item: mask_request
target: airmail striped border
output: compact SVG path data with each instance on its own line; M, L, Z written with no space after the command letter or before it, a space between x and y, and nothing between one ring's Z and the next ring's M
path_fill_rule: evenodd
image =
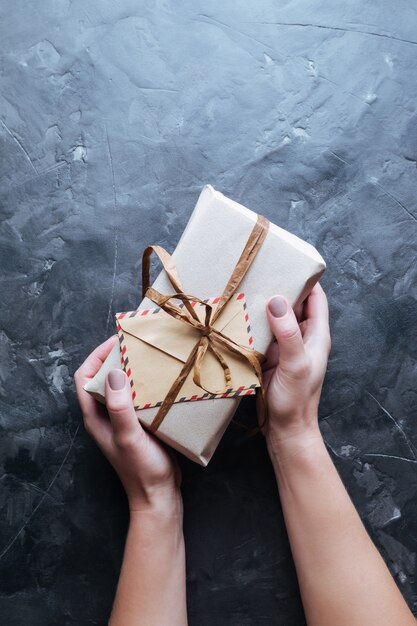
M120 348L121 364L128 377L132 391L132 400L135 402L137 395L134 384L134 381L127 354L126 355L127 348L124 342L124 335L121 327L119 321L124 318L131 318L141 316L157 314L162 309L159 307L148 309L140 309L133 311L118 313L115 315ZM188 398L183 396L174 402L177 403L219 398L236 397L256 394L257 385L253 384L249 388L242 386L235 390L232 387L221 394L211 394L207 392L201 395L194 395ZM243 308L245 312L245 320L247 324L248 340L250 347L253 343L246 302L245 299L243 303ZM135 410L145 409L162 406L162 400L155 404L134 405ZM215 304L219 303L220 297L208 299L204 299L204 303ZM244 298L244 293L239 293L234 296L238 301ZM198 302L192 300L190 304L194 307ZM185 305L182 301L178 306L182 309Z

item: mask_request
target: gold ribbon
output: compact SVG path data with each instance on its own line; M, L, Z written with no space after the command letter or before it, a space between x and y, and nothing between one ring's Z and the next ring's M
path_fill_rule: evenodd
M144 250L142 258L142 297L147 297L173 317L188 324L200 332L200 337L191 352L181 371L171 386L150 426L153 433L157 430L174 402L189 373L193 370L193 382L210 394L222 394L231 386L231 376L228 364L216 346L216 344L246 359L252 367L260 383L261 395L265 409L266 407L264 392L262 385L262 371L261 364L265 357L262 353L237 343L212 326L236 290L250 267L268 232L269 222L265 217L258 215L257 221L251 232L214 312L212 306L197 297L184 292L174 260L163 247L151 245ZM209 350L214 355L223 369L225 381L225 389L212 391L206 388L201 379L201 368L204 357ZM150 258L153 252L157 254L176 293L164 295L150 286ZM205 308L205 322L201 322L192 305L192 301L201 303ZM183 310L170 301L177 298L185 303Z

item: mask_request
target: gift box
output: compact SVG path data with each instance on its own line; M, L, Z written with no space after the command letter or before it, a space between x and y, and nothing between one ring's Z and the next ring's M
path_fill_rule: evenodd
M157 277L136 311L119 312L115 317L119 340L97 374L83 387L104 403L104 382L109 369L122 367L129 376L134 407L141 423L163 441L200 465L207 465L244 395L253 395L260 384L259 365L272 339L265 311L266 303L272 295L283 294L293 307L306 297L325 269L325 261L313 246L279 227L206 185L171 258L166 252L157 247L153 247L166 266ZM144 269L149 270L150 247L145 258ZM179 293L179 298L164 298L165 294ZM235 283L226 296L224 288ZM143 284L147 280L143 271Z

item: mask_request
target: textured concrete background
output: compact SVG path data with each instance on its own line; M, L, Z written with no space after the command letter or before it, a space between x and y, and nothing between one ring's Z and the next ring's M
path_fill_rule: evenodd
M1 407L0 622L6 626L105 625L109 613L120 565L127 520L125 498L113 473L83 430L70 376L93 347L113 332L113 312L134 307L139 297L139 257L144 245L155 241L173 250L204 183L208 183L315 244L329 263L323 283L330 299L333 347L321 409L321 425L329 450L361 515L410 605L416 610L417 434L416 372L417 120L417 12L412 0L372 2L258 2L148 1L59 0L0 2L0 106L1 264L0 399ZM248 440L240 426L232 425L208 469L183 461L190 626L303 626L304 620L275 485L262 438ZM238 421L253 422L254 406L249 399L240 409Z

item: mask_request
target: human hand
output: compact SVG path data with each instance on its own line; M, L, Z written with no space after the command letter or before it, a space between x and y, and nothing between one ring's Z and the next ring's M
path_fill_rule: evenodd
M125 489L131 511L142 511L146 509L156 509L160 512L181 514L180 471L175 458L158 440L142 428L134 411L131 396L131 390L127 376L122 370L111 370L106 379L105 386L106 408L83 389L84 384L95 375L100 368L117 341L117 337L113 336L94 350L76 372L74 378L78 398L83 414L85 427L116 471Z
M295 451L314 440L321 437L318 425L318 407L331 344L329 328L327 299L322 287L318 283L313 289L298 314L298 320L292 308L283 296L275 296L268 301L267 315L270 326L276 340L269 348L264 366L264 383L266 390L268 418L263 428L270 454L281 453L292 454L291 445ZM258 408L260 424L264 421L261 407Z

